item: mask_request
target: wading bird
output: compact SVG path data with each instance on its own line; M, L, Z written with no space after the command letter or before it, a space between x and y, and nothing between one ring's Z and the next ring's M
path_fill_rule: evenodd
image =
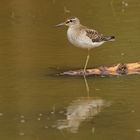
M84 66L84 75L86 72L86 70L90 55L89 54L89 50L91 49L99 46L106 42L111 41L112 41L116 38L113 36L104 36L104 35L97 32L96 30L88 28L89 27L83 26L84 25L80 24L80 20L78 18L74 17L70 18L69 18L64 22L57 25L56 26L58 27L64 25L68 26L67 35L68 39L74 46L86 49L88 50L88 54L86 60L86 62Z

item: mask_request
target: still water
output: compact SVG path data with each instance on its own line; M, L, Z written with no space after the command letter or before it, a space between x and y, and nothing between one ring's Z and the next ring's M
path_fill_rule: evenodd
M55 75L58 71L63 71L67 69L72 69L83 68L87 52L84 50L74 47L67 41L66 34L66 28L57 28L53 26L70 16L78 16L83 24L94 28L103 33L116 36L116 41L107 43L91 51L91 58L88 67L104 65L110 65L122 62L122 63L135 62L140 60L140 0L92 0L59 0L39 0L26 0L22 1L18 0L6 0L0 2L0 140L56 140L86 140L140 140L140 75L113 77L93 77L87 79L90 91L90 97L87 97L85 84L83 78L60 77Z

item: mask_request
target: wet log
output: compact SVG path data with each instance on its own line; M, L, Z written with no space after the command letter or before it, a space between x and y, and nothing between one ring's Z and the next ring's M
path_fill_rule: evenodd
M96 68L88 68L86 71L86 73L84 73L83 69L75 70L71 70L63 72L62 72L58 75L71 76L85 76L83 75L88 76L116 76L125 75L140 74L140 62L136 62L136 63L120 64L119 64L112 66L103 66Z

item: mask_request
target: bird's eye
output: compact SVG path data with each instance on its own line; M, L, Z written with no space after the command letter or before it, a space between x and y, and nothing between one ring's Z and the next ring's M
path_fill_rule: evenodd
M69 21L72 22L72 20Z
M70 21L66 21L66 24L70 23L68 22Z

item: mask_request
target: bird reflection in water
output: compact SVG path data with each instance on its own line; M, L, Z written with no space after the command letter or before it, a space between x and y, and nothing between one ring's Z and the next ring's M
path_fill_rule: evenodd
M66 119L64 120L58 120L57 127L57 129L61 130L66 129L71 132L74 133L78 132L80 126L82 122L87 121L85 120L90 120L95 116L99 114L102 110L102 109L111 105L111 103L101 99L97 99L91 98L87 97L89 98L83 98L73 101L66 109Z

